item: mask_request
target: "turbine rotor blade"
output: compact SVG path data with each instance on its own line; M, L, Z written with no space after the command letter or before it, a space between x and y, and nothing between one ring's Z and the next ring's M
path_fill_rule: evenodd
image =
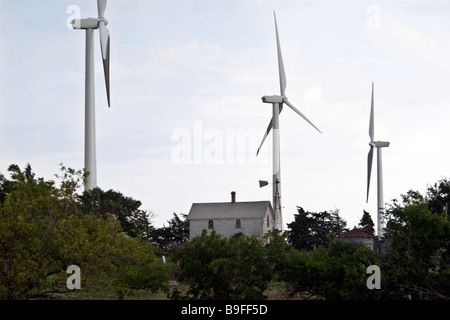
M269 123L268 127L264 136L261 142L259 147L258 148L256 155L258 155L260 150L266 139L272 128L273 124L273 119L271 119ZM283 108L283 104L280 104L279 111L280 114Z
M258 155L260 150L266 139L272 128L273 119L271 119L265 134L258 148L256 155Z
M371 107L370 117L369 130L369 136L372 143L374 140L374 84L372 81L372 90Z
M97 0L99 22L98 26L99 30L101 50L102 55L104 72L108 103L108 107L110 107L110 77L109 73L110 69L110 38L109 31L106 26L107 21L104 18L104 14L107 4L107 0Z
M369 192L370 182L371 174L373 159L373 152L374 148L371 144L370 149L368 155L368 170L367 187L367 192L366 203L368 202Z
M106 60L107 51L107 47L109 42L109 31L106 26L104 22L105 21L99 21L99 28L100 40L102 56L103 60Z
M105 61L104 59L103 61L104 71L105 76L105 80L107 95L108 103L108 107L110 107L110 62L110 38L108 37L107 47L106 52L107 52Z
M285 96L286 80L284 65L282 56L280 43L278 30L277 26L277 22L276 18L275 11L274 12L275 27L276 33L277 49L278 59L279 75L281 96Z
M104 14L107 2L107 0L97 0L98 11L98 15L99 19L104 19Z
M283 100L284 104L285 103L294 111L298 114L306 121L312 126L319 132L322 133L309 119L294 106L285 98Z
M99 25L100 40L104 71L106 88L107 94L108 103L108 107L110 107L110 73L109 75L110 67L110 39L109 32L104 22L100 20Z

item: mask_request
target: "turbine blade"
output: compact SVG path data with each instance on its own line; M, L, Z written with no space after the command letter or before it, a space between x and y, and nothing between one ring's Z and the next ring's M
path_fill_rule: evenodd
M274 12L275 27L276 33L277 49L278 59L279 75L281 96L285 96L286 80L284 65L282 56L280 43L278 30L277 26L277 22L276 18L275 11Z
M374 84L372 81L372 90L371 107L370 117L369 130L369 135L372 143L374 140Z
M307 117L303 114L294 106L285 98L283 100L284 104L285 103L294 111L298 114L306 121L318 131L321 133L322 133Z
M272 128L273 124L273 119L271 119L269 123L268 127L260 145L257 151L256 155L258 155L261 148L266 139ZM283 104L280 104L279 111L280 114L283 108Z
M372 166L373 158L373 146L370 146L370 150L368 154L368 169L367 186L367 192L366 203L368 202L369 192L370 182Z
M108 35L106 43L106 48L104 52L105 52L103 60L103 64L105 79L106 90L108 102L108 107L110 107L110 39L109 35Z
M97 0L98 11L98 15L99 19L103 19L104 18L104 14L107 2L107 0Z
M258 148L256 155L258 155L260 150L266 139L272 128L273 119L271 119L265 134Z
M109 40L109 31L106 26L104 22L105 21L100 21L99 24L99 31L101 48L102 56L103 60L106 60L107 50L107 48Z

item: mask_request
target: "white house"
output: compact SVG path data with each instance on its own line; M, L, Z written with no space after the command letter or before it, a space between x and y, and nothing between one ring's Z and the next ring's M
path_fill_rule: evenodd
M343 238L344 242L354 244L361 244L372 250L374 250L374 236L369 234L362 230L355 227L353 229L344 233Z
M217 203L193 203L187 218L189 222L190 234L190 238L201 235L202 231L205 230L209 233L214 229L216 233L228 238L236 234L241 233L247 236L252 236L258 239L262 239L267 232L274 230L275 224L275 215L270 201L240 202L236 202L236 193L232 191L232 197L231 202Z

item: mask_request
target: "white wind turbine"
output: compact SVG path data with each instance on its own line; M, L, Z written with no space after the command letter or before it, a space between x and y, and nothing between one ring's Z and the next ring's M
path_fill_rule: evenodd
M95 123L95 107L94 84L94 62L93 39L93 29L99 29L100 41L104 73L105 77L108 105L110 108L110 83L109 74L110 52L110 39L109 32L106 26L108 22L104 17L107 0L97 0L98 14L98 18L76 19L72 21L72 28L80 30L86 30L85 87L85 169L89 174L85 186L85 190L91 190L97 186L96 144Z
M369 142L370 148L368 155L368 167L367 190L367 194L366 203L368 202L371 173L373 158L373 150L375 146L377 149L377 197L378 195L377 204L377 236L382 237L384 233L384 229L385 225L384 220L384 210L383 187L382 162L382 147L389 147L390 142L382 141L374 141L374 84L372 81L372 92L371 107L369 128L370 144Z
M280 163L280 144L279 121L279 114L283 108L283 104L287 105L318 131L323 133L311 122L294 106L290 103L285 95L286 81L286 76L281 51L276 16L274 11L275 28L277 45L278 61L280 87L281 95L265 96L261 97L263 102L272 104L273 115L265 134L259 147L257 152L257 156L264 142L273 127L273 205L275 213L276 229L283 231L283 223L281 209L281 186Z

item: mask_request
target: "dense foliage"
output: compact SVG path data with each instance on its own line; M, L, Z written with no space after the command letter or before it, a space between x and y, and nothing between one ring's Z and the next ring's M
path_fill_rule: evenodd
M322 246L327 247L331 240L341 235L344 230L346 223L339 215L339 210L332 211L314 212L305 211L302 207L298 207L298 214L294 214L294 221L288 224L289 233L288 240L293 247L297 249L303 249L310 250Z
M402 196L402 202L395 201L388 211L389 220L387 229L390 242L388 252L383 256L382 265L384 272L384 292L387 298L402 298L406 297L416 299L450 299L450 223L447 216L441 211L439 212L435 206L430 206L430 202L424 199L419 193L411 191Z
M160 264L153 249L149 244L138 238L131 238L125 234L116 217L107 212L101 219L94 213L82 212L76 192L82 179L82 173L62 167L59 187L54 182L35 177L29 164L23 172L17 165L9 167L13 179L1 184L2 198L0 205L0 299L18 299L49 298L58 293L70 293L66 286L67 272L68 265L77 265L81 271L82 287L86 289L106 290L114 291L120 299L131 289L166 290L169 274L165 266Z
M216 300L243 299L265 299L264 292L268 286L274 272L273 265L268 258L266 250L257 239L239 234L230 239L224 238L214 232L209 235L204 231L201 236L195 238L185 245L185 249L178 255L182 262L182 272L180 277L189 283L190 287L184 298L193 299L212 299Z
M383 250L372 250L360 244L346 243L341 238L346 224L337 211L310 212L300 208L285 233L271 232L262 240L238 234L229 239L212 232L203 232L201 236L188 240L189 224L186 215L174 213L167 226L155 229L151 224L150 215L141 209L139 201L112 190L104 191L98 188L88 192L79 192L85 177L84 173L62 166L57 182L36 177L29 164L23 171L16 164L9 167L11 180L0 174L0 299L22 299L53 298L74 293L66 287L67 266L74 265L80 266L82 289L113 292L119 300L135 289L167 292L172 299L266 299L272 283L281 283L288 293L304 299L352 300L371 299L450 299L450 225L447 205L450 200L450 181L444 179L429 187L425 196L416 191L411 190L386 208L387 227L384 239L374 238L375 243L384 243ZM381 289L368 288L368 266L379 266L381 278ZM358 227L370 235L374 233L374 225L369 213L364 212ZM181 272L177 280L188 285L187 291L169 290L169 276ZM167 264L160 263L159 254L167 255Z

